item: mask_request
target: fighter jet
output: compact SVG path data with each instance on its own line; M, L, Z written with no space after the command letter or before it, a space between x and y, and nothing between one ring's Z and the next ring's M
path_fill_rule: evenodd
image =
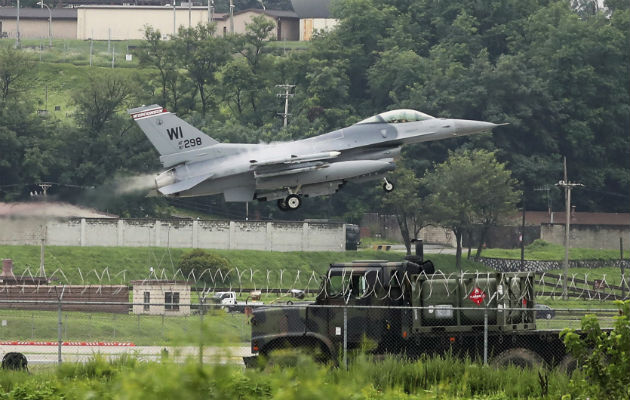
M358 182L383 178L383 191L392 192L395 183L387 180L386 175L395 168L395 160L399 157L402 145L465 136L490 130L501 125L482 121L436 118L418 111L407 109L388 111L363 120L347 127L314 137L290 142L258 144L219 143L159 105L150 105L127 110L160 154L160 161L167 170L155 177L155 188L163 195L173 197L190 197L223 194L226 202L240 202L277 200L278 207L283 211L299 209L304 198L332 194L347 182Z

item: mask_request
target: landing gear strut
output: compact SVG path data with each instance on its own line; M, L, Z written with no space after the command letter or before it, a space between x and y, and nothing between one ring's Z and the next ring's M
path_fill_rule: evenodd
M289 194L286 198L277 200L277 204L280 210L285 211L290 211L298 209L302 205L302 201L300 196L296 194Z
M279 209L283 211L288 211L288 208L286 204L286 201L283 197L282 199L278 199L277 204Z
M394 189L394 184L386 179L387 178L383 178L384 180L384 182L382 186L384 191L388 193L393 191Z

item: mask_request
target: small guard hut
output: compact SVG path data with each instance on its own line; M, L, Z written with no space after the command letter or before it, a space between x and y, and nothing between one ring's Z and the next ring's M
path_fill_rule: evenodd
M191 287L190 283L186 281L168 280L136 280L131 282L133 289L133 314L139 314L152 315L183 316L190 315L191 311Z

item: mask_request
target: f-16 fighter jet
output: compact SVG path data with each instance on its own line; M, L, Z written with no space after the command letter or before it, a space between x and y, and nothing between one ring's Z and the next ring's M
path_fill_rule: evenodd
M393 170L403 144L440 140L488 131L499 125L494 123L470 120L436 118L418 111L407 109L388 111L368 118L348 127L314 137L290 142L259 144L220 143L157 104L130 109L129 113L159 152L161 162L167 170L156 176L155 181L156 190L165 196L188 197L222 194L227 202L269 201L276 200L280 210L295 210L301 206L304 197L313 197L335 193L344 183L383 179L383 189L387 192L394 190L394 184L386 179L387 173Z

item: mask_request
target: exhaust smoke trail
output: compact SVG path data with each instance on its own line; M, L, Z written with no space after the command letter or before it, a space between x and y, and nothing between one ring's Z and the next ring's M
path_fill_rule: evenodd
M147 192L155 187L155 174L147 174L124 177L115 177L111 183L114 194L129 194L137 192Z

